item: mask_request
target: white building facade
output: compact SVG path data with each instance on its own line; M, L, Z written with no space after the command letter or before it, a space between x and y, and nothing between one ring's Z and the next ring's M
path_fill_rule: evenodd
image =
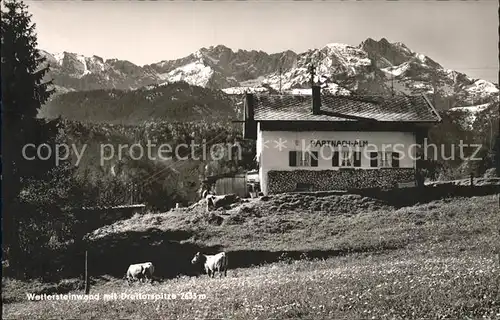
M303 190L320 191L358 189L379 187L386 188L417 182L419 147L429 127L442 119L424 96L387 98L326 96L319 95L319 87L315 93L313 88L313 96L259 96L247 95L245 102L245 137L256 140L256 153L259 166L259 177L262 193L270 194Z

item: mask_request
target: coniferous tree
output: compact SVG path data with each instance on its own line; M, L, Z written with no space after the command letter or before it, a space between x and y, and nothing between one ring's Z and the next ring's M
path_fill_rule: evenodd
M46 123L36 118L38 112L41 106L49 97L52 91L48 89L50 82L43 82L44 77L48 70L48 66L42 66L45 61L36 48L37 40L35 32L35 24L31 22L31 16L27 10L27 6L21 2L14 0L6 0L3 5L1 15L1 58L2 132L2 136L3 228L3 248L8 250L8 259L12 270L18 272L21 261L20 227L22 219L22 212L19 205L19 196L24 184L31 179L39 178L49 171L53 165L53 156L44 161L28 160L23 156L23 147L30 143L37 145L47 142L53 143L57 132L57 122ZM32 148L26 155L32 157L35 153Z

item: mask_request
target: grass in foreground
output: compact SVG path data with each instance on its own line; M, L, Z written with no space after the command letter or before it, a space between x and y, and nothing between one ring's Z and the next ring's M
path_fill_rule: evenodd
M251 268L230 270L228 279L216 279L183 277L166 281L160 284L128 287L121 280L98 281L92 288L92 293L101 293L101 301L54 301L28 302L24 291L35 290L36 285L9 281L3 283L3 294L10 295L9 301L16 301L4 305L3 318L10 319L28 318L91 319L201 319L213 318L236 319L387 319L460 319L475 318L500 319L500 269L494 253L499 240L498 195L466 199L452 199L395 210L385 208L378 211L331 215L328 211L312 213L302 209L274 214L267 209L274 204L263 204L254 210L258 214L245 216L239 223L219 226L189 223L191 217L172 213L136 217L110 227L115 233L146 230L152 225L161 230L181 229L193 231L192 238L185 241L207 244L223 244L228 250L249 249L274 250L345 249L364 253L313 261L282 262ZM176 300L128 300L102 301L104 293L178 293L191 292L206 299L184 300L178 296ZM371 255L366 252L374 250L379 253Z
M123 281L111 281L100 284L93 288L92 294L100 294L100 301L59 301L23 302L4 305L3 319L17 319L23 317L43 319L203 319L365 319L460 319L473 318L496 319L500 318L500 268L493 259L466 253L458 257L439 257L421 249L414 251L399 250L383 255L356 255L320 261L299 261L292 263L282 262L250 269L230 270L228 278L216 279L187 277L169 280L159 284L134 285L128 288ZM121 293L132 294L177 294L176 300L120 300ZM118 300L104 301L103 294L118 293ZM197 299L182 299L182 295L189 292Z

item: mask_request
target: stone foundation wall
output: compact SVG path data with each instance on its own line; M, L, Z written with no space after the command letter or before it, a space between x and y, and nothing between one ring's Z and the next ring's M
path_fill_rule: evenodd
M415 168L385 168L381 169L372 169L368 170L358 169L350 169L328 170L317 171L309 170L279 171L268 171L268 194L272 194L295 191L298 183L307 184L311 184L314 191L343 190L382 187L392 187L397 185L397 183L415 181Z

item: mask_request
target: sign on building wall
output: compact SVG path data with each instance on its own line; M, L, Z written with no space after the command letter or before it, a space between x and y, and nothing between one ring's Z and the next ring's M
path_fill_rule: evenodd
M326 145L327 146L345 146L360 147L364 147L368 145L368 140L364 140L362 141L358 139L354 140L317 140L315 139L310 141L310 145L313 147L322 147Z

